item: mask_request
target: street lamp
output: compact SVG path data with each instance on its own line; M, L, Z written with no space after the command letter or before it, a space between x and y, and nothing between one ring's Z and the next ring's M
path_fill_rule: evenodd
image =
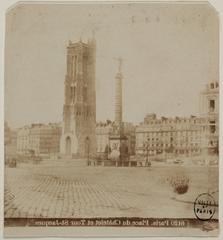
M146 167L151 166L151 162L149 160L149 148L148 139L145 143L144 141L144 146L146 150L146 159L145 166L148 166Z

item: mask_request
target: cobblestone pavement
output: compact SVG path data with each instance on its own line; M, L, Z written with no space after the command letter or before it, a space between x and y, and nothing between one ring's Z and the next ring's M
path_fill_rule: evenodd
M20 165L16 168L5 168L5 217L77 217L194 217L193 208L193 201L201 192L213 191L217 189L217 168L206 169L207 167L182 169L166 167L158 167L152 166L151 169L139 167L135 168L134 167L118 168L113 167L61 166L52 166L24 164ZM184 194L185 199L176 201L176 196L166 180L171 173L181 171L187 174L190 179L190 185L188 193Z

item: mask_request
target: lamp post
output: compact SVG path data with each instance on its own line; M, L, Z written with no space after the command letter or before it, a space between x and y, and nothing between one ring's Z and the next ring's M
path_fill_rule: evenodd
M149 160L149 147L148 140L144 142L144 148L146 151L146 160L145 165L146 167L151 166L151 162Z
M146 166L149 166L149 145L147 141L146 143L146 155L147 153L146 158Z

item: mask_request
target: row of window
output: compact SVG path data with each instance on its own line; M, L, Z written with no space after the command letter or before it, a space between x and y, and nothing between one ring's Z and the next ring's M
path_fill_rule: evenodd
M146 140L149 142L164 141L169 141L174 140L178 141L183 140L191 140L191 141L195 140L199 140L200 138L200 136L189 137L187 136L182 136L180 137L174 137L174 139L172 138L161 138L163 139L157 138L147 138Z
M141 134L154 135L154 136L159 135L163 136L173 134L177 135L190 134L198 134L202 132L202 130L201 129L197 130L199 129L193 130L179 130L167 131L163 131L156 129L158 130L150 131L136 132L139 134Z
M146 147L144 148L149 147L163 147L178 146L197 146L200 144L198 143L176 143L172 144L168 143L158 143L154 144L137 144L138 147Z
M179 154L179 153L181 154L196 153L200 153L201 151L201 149L196 148L194 149L177 149L173 150L174 153ZM164 152L164 150L156 149L150 149L149 152L149 154L153 154L162 153ZM139 149L137 149L137 153L140 154L144 154L144 155L146 154L145 151L143 151Z
M187 137L196 136L200 136L201 134L202 133L197 131L195 132L180 132L182 133L176 132L171 132L161 133L157 132L149 133L140 133L136 134L136 138L140 139L144 138L148 137L146 138L159 137L168 137L173 136L178 137L189 136Z
M175 123L173 124L180 123L178 124L189 123L202 123L202 120L198 119L192 119L194 120L188 119L178 119L180 120L175 119L173 120L145 120L146 124L156 125L157 123L157 125L160 124L170 124Z

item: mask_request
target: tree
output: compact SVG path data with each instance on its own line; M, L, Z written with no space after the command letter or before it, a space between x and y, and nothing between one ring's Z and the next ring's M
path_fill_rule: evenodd
M107 119L106 122L107 125L109 125L113 122L111 120Z

